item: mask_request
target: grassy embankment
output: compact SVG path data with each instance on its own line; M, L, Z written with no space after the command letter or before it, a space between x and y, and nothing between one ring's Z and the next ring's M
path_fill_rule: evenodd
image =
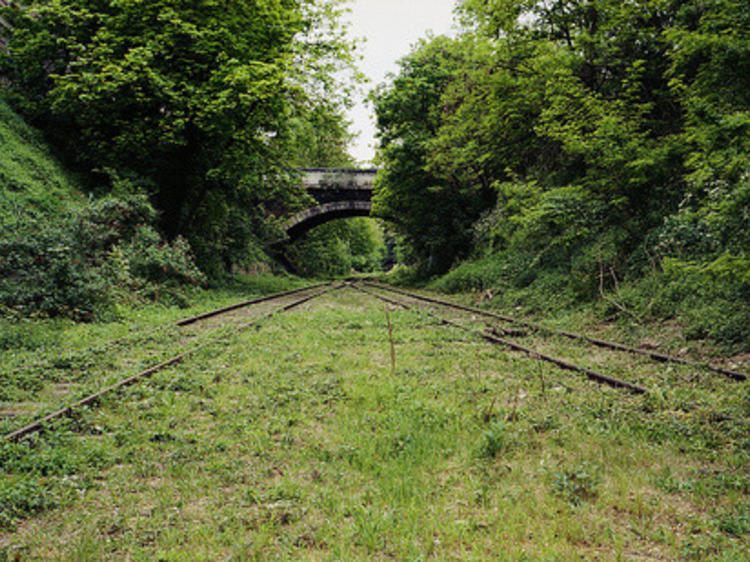
M503 258L491 255L461 263L445 275L426 281L416 281L433 290L450 293L476 292L480 294L495 307L506 310L516 309L525 315L536 315L540 318L561 317L568 321L576 315L584 325L595 323L617 323L620 330L642 337L661 332L680 347L710 354L739 354L750 351L750 301L746 298L748 283L740 280L741 274L720 274L703 271L699 266L683 267L667 260L663 267L617 282L614 289L605 290L589 287L584 291L576 287L576 277L570 272L550 270L540 272L529 284L507 272L507 263ZM409 282L408 271L391 275L396 282L400 276Z
M11 229L15 223L31 215L48 217L52 220L68 212L71 204L80 204L85 198L78 187L76 180L56 159L39 133L31 128L0 99L0 226Z
M347 288L266 323L258 330L223 330L218 344L77 416L27 443L0 447L2 526L0 549L7 557L81 559L373 559L573 559L579 556L603 559L746 559L750 529L749 433L750 399L748 383L738 384L696 369L669 366L528 335L533 345L640 383L653 391L649 397L636 396L597 386L545 364L506 352L412 312L391 311L397 370L391 371L384 305ZM64 384L66 371L79 380L124 369L155 361L154 346L143 342L116 353L90 357L86 367L62 366L38 375L56 374L50 384ZM71 340L95 328L71 325ZM171 312L153 313L148 323L172 319ZM98 339L121 335L101 326ZM1 423L6 430L18 423L11 419ZM194 330L212 338L206 326Z
M6 373L4 382L7 386L10 375L6 374L20 365L51 358L63 364L79 350L85 349L102 337L118 337L143 325L182 317L190 312L225 302L233 302L248 295L280 291L303 281L264 276L242 280L209 294L197 289L184 289L190 295L191 309L183 310L155 305L144 305L146 300L130 299L130 303L117 301L108 317L110 322L78 326L70 320L44 320L24 318L16 312L0 310L0 371ZM40 227L58 223L86 203L87 197L77 178L60 163L40 133L27 124L0 98L0 221L1 237L12 232L20 224L38 217ZM35 383L27 377L24 384L32 388ZM133 307L131 302L139 302L143 306Z

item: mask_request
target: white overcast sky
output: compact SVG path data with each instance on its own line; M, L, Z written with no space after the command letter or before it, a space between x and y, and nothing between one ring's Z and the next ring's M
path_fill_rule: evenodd
M453 10L456 0L350 0L351 13L346 16L351 23L350 34L354 37L362 37L367 39L359 48L364 57L359 66L370 81L365 87L365 93L384 81L388 73L397 71L397 61L409 53L411 45L431 31L436 35L452 34ZM376 140L375 135L374 110L372 106L361 98L347 116L353 123L353 131L360 133L351 149L352 156L361 163L366 164L374 157Z

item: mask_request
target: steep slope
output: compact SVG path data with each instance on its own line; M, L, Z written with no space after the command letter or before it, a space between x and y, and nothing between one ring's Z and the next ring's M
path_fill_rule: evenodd
M0 227L5 229L12 226L25 216L41 214L52 217L69 211L71 203L81 202L84 198L75 180L56 159L40 134L25 123L4 101L0 98Z

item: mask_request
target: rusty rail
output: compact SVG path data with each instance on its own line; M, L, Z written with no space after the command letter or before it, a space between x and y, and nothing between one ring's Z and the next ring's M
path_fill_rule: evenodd
M175 322L173 326L182 327L196 323L200 321L226 313L257 304L284 297L294 295L309 290L317 289L326 285L330 285L330 283L322 283L288 291L265 296L249 300L195 316Z
M549 327L540 324L503 315L477 308L463 305L440 299L429 297L383 285L365 281L367 285L423 301L470 312L510 323L524 326L535 330L563 336L567 338L583 341L602 348L615 350L645 356L660 362L681 364L704 369L723 375L738 381L744 381L748 379L747 374L701 362L639 348L632 347L617 343L590 337L585 335Z
M94 404L104 396L118 390L150 377L154 374L171 366L181 363L188 357L209 346L213 342L207 342L138 373L83 398L34 422L6 435L5 439L11 441L17 441L43 430L48 423L72 414L76 409ZM325 294L343 288L344 284L327 288L280 307L250 322L236 328L233 334L257 325L277 314L291 310Z
M424 309L420 309L421 312L437 320L442 324L457 328L480 337L493 344L505 346L513 350L524 353L533 358L545 361L554 364L562 369L584 374L588 379L601 384L605 384L614 388L624 389L637 394L647 394L648 392L645 388L592 370L540 352L486 332L479 332L461 324L441 317ZM410 306L402 302L394 300L356 285L352 285L355 289L391 304L399 306L407 310L414 310Z
M158 331L173 327L184 327L218 315L272 300L331 285L330 281L284 292L277 293L242 302L178 321L150 327L135 334L128 334L119 338L92 345L86 348L72 353L71 357L75 357L80 354L93 352L100 353L112 346L126 342L132 339L141 338ZM41 361L30 365L23 365L12 369L6 374L14 374L49 365L49 361Z

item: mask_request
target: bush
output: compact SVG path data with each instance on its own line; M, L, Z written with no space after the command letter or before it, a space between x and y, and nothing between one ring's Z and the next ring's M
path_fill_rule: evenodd
M201 284L206 280L193 261L190 246L184 238L178 237L170 244L163 241L157 232L151 226L143 225L135 233L132 239L119 248L123 255L127 257L129 269L135 277L154 283L190 284L195 285Z
M179 238L170 244L162 239L151 225L157 217L144 195L130 195L122 197L107 197L78 208L67 217L56 220L30 218L20 223L11 231L0 236L0 303L6 310L21 315L60 316L83 320L91 320L109 309L117 299L127 293L143 296L154 296L160 293L154 287L165 286L173 289L185 284L202 284L206 279L194 264L187 242Z
M664 259L661 270L655 270L637 280L622 286L618 296L625 308L644 321L675 318L681 326L686 339L709 339L724 345L728 351L736 349L747 349L750 344L750 259L725 253L713 260L699 261L685 261L674 259ZM607 317L620 312L611 305L602 303L599 315Z
M750 343L750 260L726 254L708 263L690 263L668 260L664 264L664 275L670 286L662 298L671 300L676 316L680 319L688 339L707 338L729 345Z
M442 292L453 293L475 290L484 290L496 287L507 274L507 265L494 256L488 256L477 261L471 262L464 262L448 273L431 284L431 288Z
M90 320L97 310L108 303L107 285L101 273L81 252L70 225L52 224L39 220L31 220L13 233L5 235L0 241L0 301L2 305L23 315L64 316Z

